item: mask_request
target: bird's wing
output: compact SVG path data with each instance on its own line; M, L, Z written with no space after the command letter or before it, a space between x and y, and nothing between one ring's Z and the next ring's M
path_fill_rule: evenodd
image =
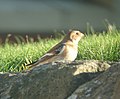
M43 61L47 60L53 57L62 53L65 49L65 44L61 44L58 46L50 52L47 53L39 59L40 62Z
M53 51L56 55L60 54L65 50L65 46L67 46L63 43L61 44Z
M37 61L33 63L26 65L32 67L37 65L41 63L43 63L48 60L55 56L56 56L62 53L65 49L65 44L60 44L58 45L53 49L49 51L44 55Z

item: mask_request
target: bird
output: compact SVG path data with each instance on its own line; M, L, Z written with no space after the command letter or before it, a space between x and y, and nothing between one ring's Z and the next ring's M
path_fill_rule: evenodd
M43 65L48 63L57 62L55 63L60 62L67 62L69 63L75 60L77 56L78 50L78 43L80 40L84 35L83 33L78 30L72 30L70 31L69 31L63 39L62 41L61 41L53 47L48 51L40 58L36 61L27 65L27 66L31 67Z

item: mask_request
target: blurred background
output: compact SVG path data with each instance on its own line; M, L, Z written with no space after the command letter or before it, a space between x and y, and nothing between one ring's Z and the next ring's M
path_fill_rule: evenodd
M102 31L106 29L104 23L106 19L111 23L114 23L119 29L120 23L120 0L0 0L0 38L4 39L5 38L7 34L24 35L29 35L34 36L38 34L42 36L47 35L51 35L52 32L59 31L73 29L78 29L84 32L86 32L87 26L89 24L97 31Z

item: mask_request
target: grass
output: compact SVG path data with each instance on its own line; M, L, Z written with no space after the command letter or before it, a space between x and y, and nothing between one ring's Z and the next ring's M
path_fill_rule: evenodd
M17 44L12 44L12 45L7 43L3 45L0 46L0 72L18 72L22 71L26 69L25 64L29 64L29 63L34 61L38 59L40 57L53 46L61 40L59 39L40 39L39 42L35 42L29 43L31 42L25 43L24 42ZM79 42L79 51L78 55L77 60L88 60L92 59L106 61L120 61L120 31L118 30L114 30L113 32L109 31L106 33L101 33L98 35L94 34L92 35L88 35L83 39Z

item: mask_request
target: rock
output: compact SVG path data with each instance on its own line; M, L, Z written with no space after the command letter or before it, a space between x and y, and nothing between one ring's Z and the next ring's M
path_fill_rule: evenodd
M79 86L80 87L76 89L72 95L67 98L68 99L120 99L120 62L116 63L112 64L112 65L108 70L101 74L99 76L92 80L84 84Z
M73 93L73 95L71 96L74 97L76 97L76 93L74 93L73 92L80 86L96 77L105 71L111 66L105 62L96 61L90 60L92 61L77 61L70 64L62 64L64 63L54 65L50 64L48 64L36 67L28 71L26 71L22 73L8 73L0 74L0 99L64 99L68 97L69 96ZM96 84L97 85L99 86L104 83L102 80L96 79L97 80L93 81L93 84L89 84L82 86L82 90L79 90L83 93L85 87L87 93L84 94L88 96L95 93L89 93L93 90L91 87ZM98 94L100 90L98 90L97 92L96 90L96 94ZM94 91L95 90L98 88L96 87L94 87ZM109 78L109 74L108 76L104 76L106 77ZM69 98L71 99L75 99L77 98ZM103 90L102 88L101 86L101 90ZM84 97L83 95L80 97ZM100 76L101 78L103 77L101 76ZM107 74L108 70L106 73ZM79 91L78 94L79 96Z

